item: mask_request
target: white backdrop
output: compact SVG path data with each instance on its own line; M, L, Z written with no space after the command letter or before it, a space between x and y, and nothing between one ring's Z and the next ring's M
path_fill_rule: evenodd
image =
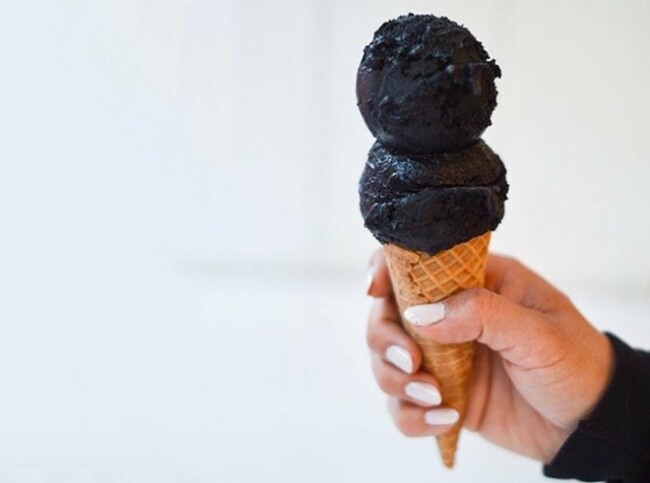
M259 421L288 421L295 431L347 430L351 415L361 419L351 452L389 429L367 369L362 336L366 304L360 293L367 257L377 244L363 228L357 205L356 183L372 140L357 111L353 84L362 49L383 20L411 11L444 14L469 26L502 68L497 109L485 138L508 166L511 192L504 221L494 237L494 249L515 255L593 306L596 323L648 342L646 301L650 293L650 162L645 148L650 110L650 3L641 0L609 1L391 1L115 0L111 1L37 0L0 3L0 222L0 381L5 392L0 403L0 448L13 451L0 458L0 473L6 481L71 481L95 474L95 481L186 480L192 466L208 481L221 474L229 481L249 481L234 470L255 435L272 444L276 430L289 455L299 440ZM327 327L321 357L345 360L325 367L301 345L305 319ZM255 369L262 364L279 374L262 387L273 403L265 409L232 402L257 397ZM385 459L400 438L392 434L373 447L386 461L375 476L399 474L397 464ZM334 451L330 467L346 469L349 482L366 473ZM234 322L252 318L273 328L261 338ZM173 445L199 434L207 435L195 454ZM212 462L210 449L226 451L233 439L229 464ZM348 415L346 394L334 395L339 387L360 392ZM481 472L503 479L503 458ZM307 481L298 465L288 480ZM318 445L345 445L325 435ZM243 350L248 365L230 364ZM260 418L244 424L243 408ZM620 317L606 307L632 307ZM340 473L324 472L321 477L345 480ZM224 342L231 338L244 345L238 349ZM267 464L273 466L277 453L269 453ZM522 464L534 476L538 466ZM424 459L414 474L428 469ZM321 426L308 417L318 412ZM286 467L276 466L278 480Z
M484 135L508 166L512 188L506 218L495 237L495 247L520 257L558 281L594 284L650 293L650 218L646 213L650 168L643 142L649 129L650 34L644 25L650 17L648 2L627 0L614 7L606 1L542 2L486 1L477 2L389 1L238 1L122 0L110 2L14 2L4 8L3 48L6 53L3 88L3 169L13 176L30 178L31 194L22 189L13 202L55 189L34 184L32 167L63 188L96 191L90 185L124 179L128 170L140 169L152 193L137 187L131 205L150 203L167 248L180 258L209 263L218 269L238 267L345 270L362 264L374 242L362 227L357 208L356 183L372 140L355 108L354 79L362 48L382 21L407 11L444 13L468 25L504 69L494 123ZM1 181L16 186L9 175Z

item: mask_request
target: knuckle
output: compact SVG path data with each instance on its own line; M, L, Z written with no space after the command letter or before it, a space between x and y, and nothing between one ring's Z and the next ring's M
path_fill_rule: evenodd
M395 423L398 430L405 436L409 437L413 437L418 436L420 432L414 423L405 410L399 409L395 419Z
M493 302L493 298L488 291L482 288L477 287L464 290L463 295L462 302L464 310L471 314L484 313L489 310L490 310Z
M367 345L369 349L373 350L376 346L377 341L377 337L375 332L373 329L371 324L368 324L368 326L366 332L366 345Z
M396 385L394 380L391 376L390 371L387 370L386 365L383 361L379 361L377 365L375 371L375 378L379 387L385 393L389 395L395 394L394 390Z
M376 266L378 259L383 256L383 249L381 248L377 248L372 254L369 260L368 266Z
M564 334L559 327L553 324L545 324L540 331L539 337L544 343L539 345L539 349L535 351L531 351L546 365L554 364L566 358L566 354L571 352L574 345L569 334Z
M416 415L413 411L413 408L408 407L407 403L403 400L393 397L389 398L389 407L391 416L396 427L404 436L411 437L423 436L424 432L416 417Z
M394 418L395 424L400 433L401 433L405 436L411 436L410 428L405 414L403 409L398 408Z
M544 316L536 318L534 327L536 328L535 334L536 340L543 342L538 345L549 352L555 352L568 342L567 335L563 329L562 325L557 323L550 319Z
M384 362L379 362L377 368L375 372L375 378L380 389L387 394L392 394L393 382L390 377L384 366Z
M520 269L524 268L524 266L522 262L517 258L510 256L505 256L506 260L509 265L514 269Z
M518 273L527 270L526 266L517 258L508 255L504 255L503 258L509 272Z
M366 331L366 344L371 350L374 349L376 350L380 341L380 334L379 334L377 321L378 315L378 311L374 305L368 316Z
M418 424L418 420L414 417L413 408L408 408L403 400L394 399L393 409L391 413L394 422L399 432L406 436L410 437L421 436L424 432L421 424Z

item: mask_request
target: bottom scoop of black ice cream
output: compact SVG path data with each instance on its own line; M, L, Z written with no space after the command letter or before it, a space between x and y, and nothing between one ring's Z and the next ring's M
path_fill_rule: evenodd
M425 252L431 255L496 228L503 216L508 187L505 168L499 157L480 139L470 146L459 151L426 155L407 155L392 151L379 142L375 143L369 153L367 162L359 183L360 207L366 226L380 242L396 244L408 250Z

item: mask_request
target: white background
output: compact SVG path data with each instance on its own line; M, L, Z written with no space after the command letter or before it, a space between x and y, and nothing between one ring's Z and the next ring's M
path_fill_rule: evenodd
M1 481L402 481L408 478L464 481L532 481L539 481L539 465L494 449L471 434L463 437L457 471L443 474L431 441L407 441L392 429L370 375L363 337L366 302L362 295L366 260L377 243L364 231L357 207L356 183L372 140L355 107L354 80L362 49L382 21L409 11L445 14L469 27L503 68L497 108L485 138L507 164L511 189L504 221L494 236L494 248L521 258L570 293L593 322L649 348L650 248L650 159L646 150L650 116L650 4L644 1L402 1L116 0L110 1L12 0L0 3L0 475Z

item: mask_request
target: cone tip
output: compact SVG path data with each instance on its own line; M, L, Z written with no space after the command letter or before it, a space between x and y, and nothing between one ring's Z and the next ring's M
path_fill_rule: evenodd
M443 457L443 463L446 468L450 470L454 468L455 463L455 459L453 454L449 455L447 455Z

